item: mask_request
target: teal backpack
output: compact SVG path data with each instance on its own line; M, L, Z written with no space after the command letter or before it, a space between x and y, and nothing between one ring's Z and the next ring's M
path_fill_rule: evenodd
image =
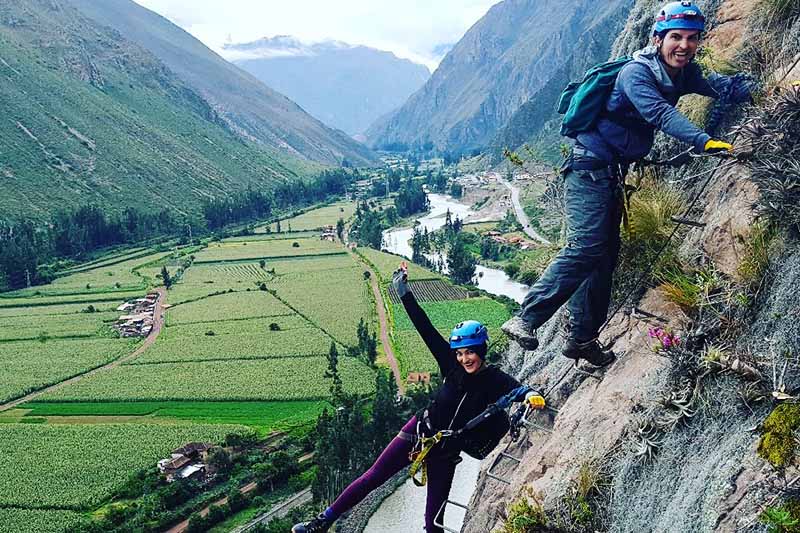
M633 58L625 56L614 60L596 65L588 70L580 82L571 82L564 90L561 95L558 106L558 113L564 115L560 131L561 136L575 138L578 133L591 129L599 117L614 87L618 75L621 70Z

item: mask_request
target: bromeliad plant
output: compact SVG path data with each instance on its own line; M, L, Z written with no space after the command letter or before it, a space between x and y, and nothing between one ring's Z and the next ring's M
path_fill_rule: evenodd
M658 353L659 352L676 348L680 345L680 338L669 329L668 328L654 327L648 329L648 336L654 340L652 347L653 351Z

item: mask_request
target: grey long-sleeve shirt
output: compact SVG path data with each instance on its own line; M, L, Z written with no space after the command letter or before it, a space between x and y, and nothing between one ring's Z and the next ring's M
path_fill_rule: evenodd
M624 66L619 74L614 88L606 104L605 111L593 130L581 133L577 137L578 142L594 153L610 163L635 161L647 155L652 147L656 128L694 147L696 152L702 152L710 136L691 122L675 108L680 97L686 94L694 93L716 98L718 94L713 86L724 81L726 77L715 74L708 79L704 78L698 65L691 63L684 68L675 80L671 79L660 59L657 49L651 46L634 54L634 60Z

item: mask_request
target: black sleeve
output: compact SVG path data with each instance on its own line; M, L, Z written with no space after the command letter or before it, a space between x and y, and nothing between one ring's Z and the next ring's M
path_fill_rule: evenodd
M410 292L401 298L403 305L413 324L439 365L442 377L446 376L449 372L455 366L456 362L451 353L449 342L437 331L424 311L419 305L412 293Z

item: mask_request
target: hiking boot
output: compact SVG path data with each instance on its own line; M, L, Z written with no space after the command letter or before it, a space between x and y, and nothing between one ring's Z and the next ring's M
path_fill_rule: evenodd
M323 513L321 513L311 521L294 525L291 531L293 533L326 533L333 524L333 522L325 517Z
M577 362L579 359L583 359L592 365L598 367L604 367L612 363L616 357L612 350L604 351L599 342L595 339L585 342L580 342L574 339L568 339L562 353L567 358L573 359Z
M536 350L540 344L536 335L536 331L530 324L526 322L519 316L515 316L502 325L501 330L524 349L530 351Z

